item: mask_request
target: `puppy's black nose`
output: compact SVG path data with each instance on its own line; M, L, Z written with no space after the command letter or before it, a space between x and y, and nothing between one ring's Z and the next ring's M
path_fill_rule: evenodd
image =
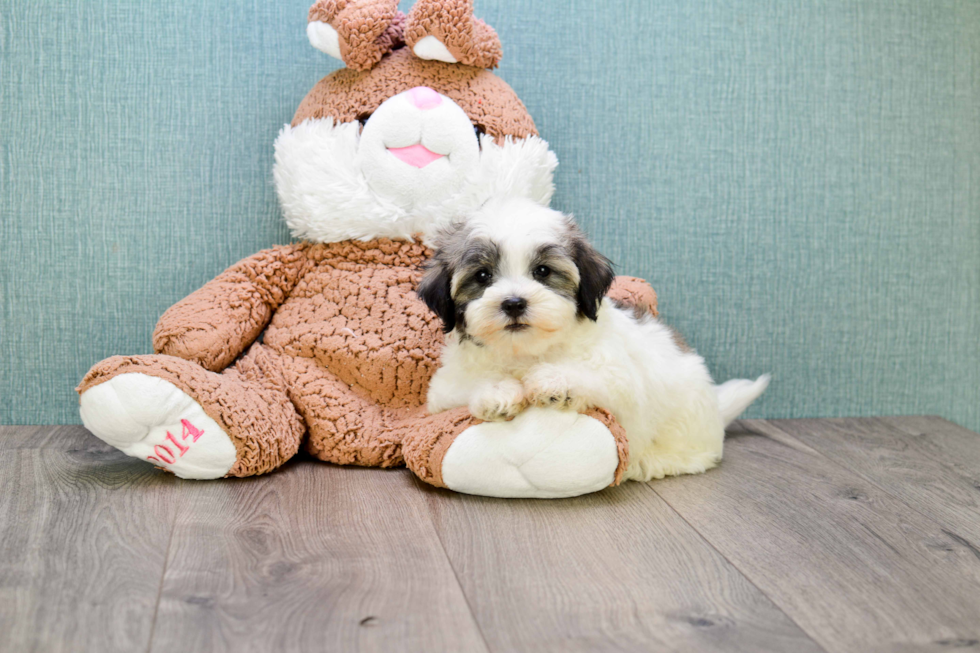
M527 306L527 302L524 298L516 297L511 297L504 300L501 304L501 310L507 315L512 318L516 318L519 317L525 313Z

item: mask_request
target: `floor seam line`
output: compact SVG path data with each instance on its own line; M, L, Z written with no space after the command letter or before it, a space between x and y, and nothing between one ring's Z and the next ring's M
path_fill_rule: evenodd
M445 545L434 522L431 507L426 496L421 493L421 485L423 482L412 473L412 478L420 495L426 506L426 511L430 524L443 552L445 559L453 574L455 580L476 628L484 644L485 649L488 653L492 650L487 640L482 628L470 603L469 598L460 581L459 575L446 551Z
M763 596L782 614L793 624L816 646L825 653L829 653L828 649L811 633L789 614L784 609L777 601L766 592L744 571L719 549L697 528L648 482L641 483L665 503L671 511L675 513L682 520L714 551L724 560L743 578Z
M178 503L172 521L166 549L163 567L152 619L147 648L147 653L152 651L153 641L160 603L162 599L162 590L165 582L166 574L168 567L170 550L172 545L174 532L176 528L176 523L179 511L180 503Z
M809 449L829 463L839 468L863 481L907 508L915 512L928 521L933 523L941 529L947 528L953 531L959 530L942 522L938 517L923 511L920 507L905 500L893 493L862 473L830 457L822 451L810 445L776 425L767 420L762 420L785 436L792 439L797 443ZM772 439L764 433L752 431L756 435ZM751 427L742 425L751 431ZM883 425L890 428L888 424Z

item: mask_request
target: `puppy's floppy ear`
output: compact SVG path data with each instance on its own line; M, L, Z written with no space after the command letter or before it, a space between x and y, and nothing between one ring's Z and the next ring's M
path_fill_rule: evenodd
M444 330L447 334L454 329L456 324L456 308L451 292L451 275L447 267L441 261L433 260L429 264L416 292L418 296L444 323Z
M579 272L580 280L576 298L578 309L578 315L596 321L600 303L612 285L615 275L611 261L596 250L586 239L583 233L575 227L572 238L572 255Z

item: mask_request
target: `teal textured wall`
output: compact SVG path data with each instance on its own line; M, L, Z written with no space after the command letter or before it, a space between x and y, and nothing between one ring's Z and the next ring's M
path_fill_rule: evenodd
M478 12L500 32L505 49L500 74L518 91L561 160L555 205L574 214L623 272L650 279L661 295L663 316L688 336L720 379L773 371L774 384L749 414L770 417L934 413L980 429L980 4L974 0L607 0L477 0ZM2 0L0 15L0 423L78 422L74 386L90 365L109 354L150 352L150 333L160 312L238 259L289 237L280 221L271 180L272 141L308 89L337 65L307 44L304 32L308 0L174 0L136 3L129 0Z

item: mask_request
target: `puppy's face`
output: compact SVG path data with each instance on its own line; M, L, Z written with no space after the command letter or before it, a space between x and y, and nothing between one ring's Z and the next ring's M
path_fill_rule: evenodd
M527 353L553 342L566 329L582 319L596 320L600 301L608 290L614 277L610 262L592 248L582 233L567 216L527 200L514 199L489 204L468 220L449 229L436 240L437 250L417 293L443 319L446 332L454 331L484 346L506 345Z

